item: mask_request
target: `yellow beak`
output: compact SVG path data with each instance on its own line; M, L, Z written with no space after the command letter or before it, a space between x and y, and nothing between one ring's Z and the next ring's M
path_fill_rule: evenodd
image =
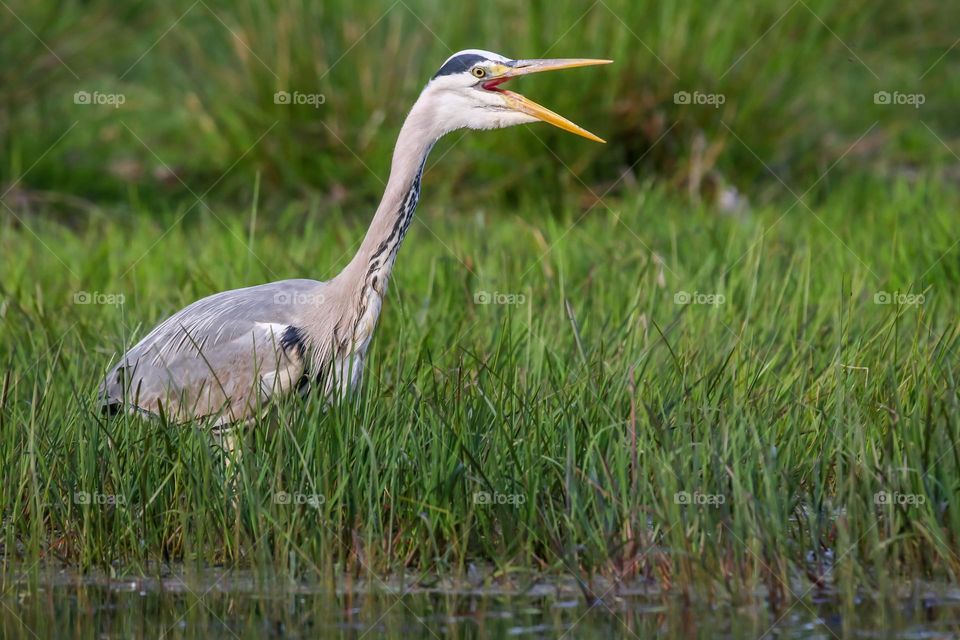
M531 59L514 61L508 66L504 65L504 71L489 83L494 88L499 83L518 76L541 72L613 63L613 60L595 59ZM495 89L504 94L508 107L529 115L567 131L597 142L604 143L604 140L577 125L556 113L519 94L503 89Z

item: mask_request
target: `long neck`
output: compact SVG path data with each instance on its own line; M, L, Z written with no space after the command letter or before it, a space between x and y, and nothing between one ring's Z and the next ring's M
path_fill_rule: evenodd
M421 100L414 104L401 130L394 151L390 174L383 197L358 251L341 275L362 289L372 288L382 295L385 290L399 248L413 219L414 211L419 200L421 179L426 159L438 136L433 131L433 120L431 111Z

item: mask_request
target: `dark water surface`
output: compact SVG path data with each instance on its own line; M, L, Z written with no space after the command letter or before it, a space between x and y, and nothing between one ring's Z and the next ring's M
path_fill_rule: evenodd
M849 608L839 607L834 596L808 594L804 600L774 612L759 597L749 606L695 604L643 588L598 590L604 601L591 606L572 580L539 581L519 588L443 585L410 587L399 582L341 580L336 586L262 578L248 572L213 569L169 574L161 578L119 578L62 571L35 571L19 576L7 567L0 596L0 635L4 638L154 638L376 638L380 637L413 638L471 637L568 638L655 637L680 638L882 638L927 639L960 637L960 590L943 586L913 585L905 596L886 604L865 597Z

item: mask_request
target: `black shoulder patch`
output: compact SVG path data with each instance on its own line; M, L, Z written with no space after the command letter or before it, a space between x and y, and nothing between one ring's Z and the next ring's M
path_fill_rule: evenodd
M104 402L100 407L101 414L110 417L114 416L120 413L122 409L122 403L118 402Z
M439 69L434 78L447 75L464 72L477 63L486 60L484 56L476 54L464 54L453 57L449 60Z
M296 326L290 325L283 332L280 339L280 345L286 351L295 350L299 358L303 361L307 350L306 337L303 331Z

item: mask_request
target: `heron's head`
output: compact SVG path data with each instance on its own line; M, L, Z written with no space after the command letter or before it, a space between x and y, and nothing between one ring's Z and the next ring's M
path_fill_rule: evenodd
M424 90L424 96L429 98L438 125L447 131L460 128L483 129L502 128L520 124L542 121L597 142L605 141L550 110L517 93L507 90L502 86L513 77L539 72L611 63L611 60L582 59L540 59L512 60L492 52L480 50L465 50L452 55L441 67Z

